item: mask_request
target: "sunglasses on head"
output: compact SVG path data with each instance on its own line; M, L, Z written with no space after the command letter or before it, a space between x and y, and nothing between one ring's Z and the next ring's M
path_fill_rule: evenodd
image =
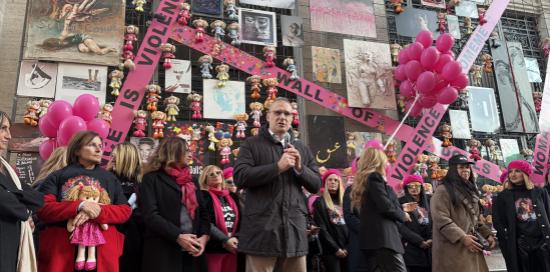
M222 171L218 170L216 171L210 172L208 175L208 177L216 177L220 175L221 175Z

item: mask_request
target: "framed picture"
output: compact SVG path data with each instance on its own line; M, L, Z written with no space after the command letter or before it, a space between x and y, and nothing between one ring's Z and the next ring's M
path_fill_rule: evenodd
M310 0L311 29L316 31L329 32L351 35L374 38L377 36L373 2L372 0Z
M523 121L519 112L520 109L517 101L517 97L512 74L512 67L511 67L506 46L501 46L497 48L491 48L491 52L493 59L494 71L496 79L496 84L498 88L499 96L500 106L506 110L502 112L504 122L505 130L509 132L523 132Z
M446 8L446 5L445 0L421 0L421 4L427 6L444 9Z
M191 93L191 61L185 60L173 59L172 61L173 67L165 72L165 93Z
M407 7L404 12L396 16L396 23L397 33L402 36L411 37L416 37L418 33L424 30L428 30L433 33L436 38L439 32L437 31L438 27L437 23L438 21L437 17L437 13L434 11L411 8Z
M273 12L239 8L239 24L241 25L240 32L241 42L251 44L276 46L277 42L276 19L276 14Z
M77 97L83 94L91 94L97 97L101 105L104 104L106 99L107 67L105 66L84 65L64 63L59 63L58 68L57 83L55 100L64 100L72 104L73 104Z
M538 132L538 119L534 104L532 93L532 87L529 81L522 45L520 42L508 42L507 45L511 62L517 93L519 97L521 113L526 134L527 133L534 133Z
M542 83L542 80L539 68L539 65L537 60L533 58L529 58L525 57L525 63L526 65L529 82L536 83Z
M141 162L146 163L159 145L159 141L156 139L148 137L130 137L130 143L132 143L138 150Z
M465 0L461 0L460 4L455 7L455 13L458 17L459 16L474 18L479 18L478 13L477 6L476 2Z
M450 118L453 137L453 138L460 139L471 139L470 127L469 124L468 115L466 111L456 110L449 110L449 114Z
M193 13L201 14L210 15L218 17L221 17L223 13L223 0L192 0L191 8Z
M241 4L258 5L256 6L268 7L286 9L294 9L295 7L295 0L239 0L240 5Z
M468 100L472 130L475 131L489 133L497 133L500 128L500 122L497 107L494 90L490 88L473 87L469 86L467 89L469 97L469 102Z
M204 87L203 94L203 99L204 103L203 107L204 111L204 118L211 119L220 119L233 120L235 114L246 113L245 100L245 83L238 81L227 81L224 87L220 88L217 87L218 80L206 79L202 82Z
M303 30L303 21L301 17L293 16L289 16L281 15L281 21L282 41L284 46L298 47L302 47L304 45Z
M57 63L41 62L25 60L21 62L17 93L18 96L36 97L53 98L55 94L57 75Z
M335 116L307 115L309 127L309 146L314 157L318 165L328 168L343 168L348 167L347 157L347 153L345 145L346 142L344 126L344 117ZM323 137L319 137L319 135L323 135Z
M518 143L516 139L499 139L499 141L503 157L503 159L506 165L508 165L511 161L523 159L522 154L521 156L518 144Z
M449 33L457 40L461 39L461 33L460 29L459 20L457 16L453 15L446 15L447 25Z
M44 162L43 161L38 153L17 153L16 158L15 167L20 181L30 185L34 182L40 171Z
M342 83L341 74L341 61L340 50L336 49L325 48L312 46L312 64L314 77L315 81L329 83Z

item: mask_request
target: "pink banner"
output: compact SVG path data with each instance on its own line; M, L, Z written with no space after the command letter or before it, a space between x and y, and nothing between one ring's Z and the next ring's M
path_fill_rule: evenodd
M550 127L548 124L548 118L542 118L543 116L547 117L550 113L550 56L547 61L547 65L543 93L543 100L541 106L541 110L539 114L539 128L542 132L541 134L537 135L534 153L534 160L533 162L534 172L532 176L533 182L539 185L544 185L546 175L548 162L550 134Z
M162 43L166 43L169 38L176 21L181 0L161 0L156 12L155 17L150 25L137 53L135 60L135 70L129 72L114 106L112 113L112 126L106 139L102 161L103 165L109 160L111 151L113 146L124 141L132 124L134 110L138 110L145 94L145 87L151 79L160 59L161 53L158 48Z
M376 128L380 124L384 124L386 134L391 135L400 122L372 110L361 108L349 108L347 104L347 99L306 80L302 78L293 81L289 79L290 74L286 71L277 67L267 68L264 62L228 44L224 44L224 49L219 53L213 51L214 45L218 43L214 38L205 35L203 43L194 43L195 29L185 26L177 26L174 30L173 39L205 54L210 54L215 58L235 68L243 71L249 74L265 77L277 77L280 83L278 87L285 89L342 115L357 121L370 127ZM421 138L417 135L413 134L413 128L405 125L397 133L396 138L406 142L416 142L420 146L426 147L426 150L436 154L445 160L456 154L468 154L467 152L455 147L440 149L441 141L436 138L429 139L429 136ZM483 160L477 162L475 169L478 174L493 180L498 180L500 173L499 167L491 162ZM414 154L419 154L415 147L411 147L409 153ZM418 133L428 133L423 130ZM435 122L433 126L438 125Z
M389 184L393 186L397 185L402 181L404 176L408 175L414 167L416 155L428 149L426 145L422 144L432 137L447 109L448 105L438 104L428 111L424 110L421 120L417 125L412 135L419 137L419 141L408 141L401 151L396 162L391 169L388 179ZM486 14L487 23L478 26L467 42L457 60L461 64L463 73L468 74L472 65L481 51L508 4L510 0L503 0L501 1L494 1L489 8Z

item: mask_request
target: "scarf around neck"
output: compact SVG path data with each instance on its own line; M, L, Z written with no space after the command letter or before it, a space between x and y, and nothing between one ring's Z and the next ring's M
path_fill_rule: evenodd
M227 235L229 234L227 228L225 221L224 215L222 209L221 203L218 197L223 197L229 204L235 214L235 221L232 230L231 236L235 235L238 224L238 218L239 218L237 205L227 189L223 189L221 190L213 188L208 188L208 192L210 193L212 200L213 207L215 216L216 225L223 233Z
M188 167L180 168L166 167L165 171L170 177L174 178L178 186L180 186L182 193L181 203L185 206L193 220L195 218L196 210L199 207L196 195L196 188L191 176L190 171Z

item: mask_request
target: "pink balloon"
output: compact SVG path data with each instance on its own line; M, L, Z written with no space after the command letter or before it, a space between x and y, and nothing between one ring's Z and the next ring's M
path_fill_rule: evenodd
M451 57L454 61L456 58L456 56L454 52L452 51L447 51L449 52L441 53L443 55L447 55L451 56Z
M406 65L405 71L408 79L412 82L415 82L418 77L424 70L420 63L416 60L411 60L413 61L409 61Z
M421 43L417 42L411 44L410 45L408 49L408 55L410 59L415 60L420 60L421 55L424 49L424 47Z
M409 55L408 54L408 47L406 47L402 49L399 51L398 57L398 60L399 64L403 65L407 63L410 59Z
M408 80L402 81L399 87L400 95L406 97L411 97L415 95L414 89L410 81Z
M445 65L441 73L442 77L446 80L450 82L454 81L460 74L462 69L460 64L459 63L455 61L451 61Z
M76 116L71 116L63 121L60 125L58 131L57 137L59 143L63 146L67 145L74 134L78 132L87 130L86 122L80 117Z
M422 112L422 108L418 103L417 101L417 103L413 108L410 113L410 116L414 117L418 117L420 116Z
M454 88L449 86L449 87L444 88L441 92L438 97L438 102L442 104L450 104L454 102L457 98L458 97L458 93L456 89Z
M434 67L439 59L440 54L437 49L433 47L430 47L423 50L420 61L423 67L427 69L430 69Z
M57 133L57 128L52 125L49 119L50 118L49 114L46 114L46 115L40 118L38 123L39 129L42 134L43 135L47 137L52 138L56 137Z
M416 37L415 41L418 42L423 45L424 48L427 48L431 46L433 42L433 36L432 32L428 31L421 31Z
M402 81L407 79L407 77L405 71L405 65L401 64L402 65L398 65L394 71L394 78L399 81Z
M453 59L450 55L445 54L441 54L439 58L437 63L435 64L434 69L436 72L441 73L446 64L454 60Z
M58 128L62 121L71 116L73 116L73 112L72 107L69 102L62 100L56 100L49 106L47 115L50 115L49 121L52 126Z
M99 103L98 99L94 96L90 94L82 94L76 99L74 103L73 110L74 115L80 117L86 121L90 121L94 119L97 115L100 109Z
M436 80L435 78L436 84L434 88L434 92L437 93L442 89L448 86L450 84L445 80L438 74L436 74Z
M99 134L102 139L104 139L107 137L110 127L108 123L101 119L97 118L92 120L87 123L87 129L91 131L93 131Z
M469 80L468 76L462 73L454 79L451 83L451 86L455 87L458 90L462 90L468 86L469 84Z
M449 51L452 47L454 44L454 40L453 36L449 33L444 33L437 38L436 43L436 47L439 51L443 53Z
M436 84L436 79L433 73L429 71L425 71L419 76L416 82L416 86L420 93L426 95L428 95L432 93Z
M56 139L49 139L40 144L39 149L39 153L42 159L45 161L49 158L51 154L55 149L57 147L57 143Z
M423 108L431 108L436 105L438 101L436 97L435 96L425 95L420 97L417 103L419 105Z

